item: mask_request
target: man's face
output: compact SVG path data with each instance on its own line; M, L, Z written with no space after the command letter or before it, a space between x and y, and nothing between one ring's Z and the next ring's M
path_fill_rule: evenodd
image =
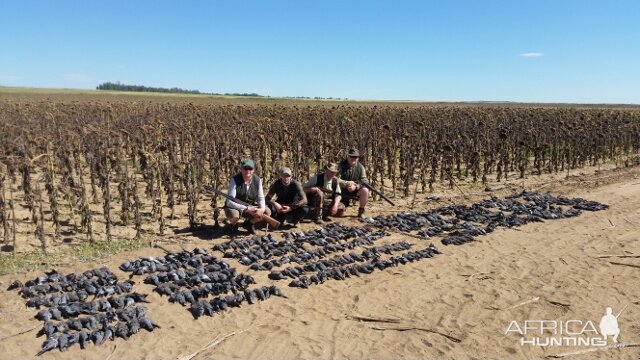
M243 167L242 168L242 174L245 181L249 180L253 175L255 171L255 169L251 167L245 166Z
M291 176L287 174L284 174L280 176L281 181L284 186L289 186L291 182L292 177Z
M326 171L326 176L327 180L331 180L336 174L337 173L327 170Z
M359 157L357 156L353 156L349 155L347 158L349 166L351 167L356 165L359 159Z

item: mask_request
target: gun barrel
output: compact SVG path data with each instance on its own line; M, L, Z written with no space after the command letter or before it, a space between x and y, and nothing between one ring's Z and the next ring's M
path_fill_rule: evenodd
M395 206L395 204L382 193L367 182L363 181L359 181L359 183L370 190L378 195L383 199L389 203L393 206Z
M203 187L202 188L207 191L215 193L229 200L237 203L244 206L251 206L250 204L239 199L232 197L210 185L206 184L201 186Z

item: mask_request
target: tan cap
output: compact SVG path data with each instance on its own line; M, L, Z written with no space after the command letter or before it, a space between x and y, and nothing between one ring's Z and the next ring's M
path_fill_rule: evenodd
M338 172L338 167L336 163L330 162L332 163L328 163L325 167L325 170L327 170L331 172L336 173Z
M280 167L279 174L280 176L289 175L287 176L292 176L292 172L290 168L286 167L282 167L281 169Z

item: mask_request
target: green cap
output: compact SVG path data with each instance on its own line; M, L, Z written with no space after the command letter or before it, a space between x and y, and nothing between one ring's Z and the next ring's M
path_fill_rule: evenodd
M243 168L249 168L253 169L255 168L255 164L254 160L250 159L244 159L243 161L242 159L241 166Z

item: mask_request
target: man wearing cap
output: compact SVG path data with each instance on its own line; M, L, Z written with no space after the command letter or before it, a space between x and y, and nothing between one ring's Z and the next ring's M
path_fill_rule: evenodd
M255 162L251 159L246 159L241 162L241 171L230 179L227 195L251 204L251 206L245 206L229 200L226 201L224 210L227 220L234 230L237 223L241 216L247 219L243 225L251 234L255 233L255 224L261 221L261 216L265 213L270 216L271 212L266 206L265 198L261 179L255 173Z
M272 184L266 196L266 202L270 205L272 212L276 214L275 218L282 223L286 220L291 222L294 227L308 214L308 208L303 205L307 205L307 198L300 182L292 178L292 171L289 167L284 167L279 170L279 179Z
M358 218L364 218L365 208L368 201L369 193L369 189L358 184L357 182L363 181L368 182L364 166L359 161L360 152L356 149L353 148L348 151L346 158L340 162L338 175L341 180L344 189L342 201L345 206L349 206L350 200L357 197L359 201Z
M332 199L327 210L331 216L342 216L346 207L340 202L341 198L341 188L338 179L336 175L338 171L338 166L334 163L330 163L325 166L324 171L311 177L308 182L304 184L303 188L308 197L309 203L316 208L314 215L315 222L318 224L323 224L323 216L324 198Z

